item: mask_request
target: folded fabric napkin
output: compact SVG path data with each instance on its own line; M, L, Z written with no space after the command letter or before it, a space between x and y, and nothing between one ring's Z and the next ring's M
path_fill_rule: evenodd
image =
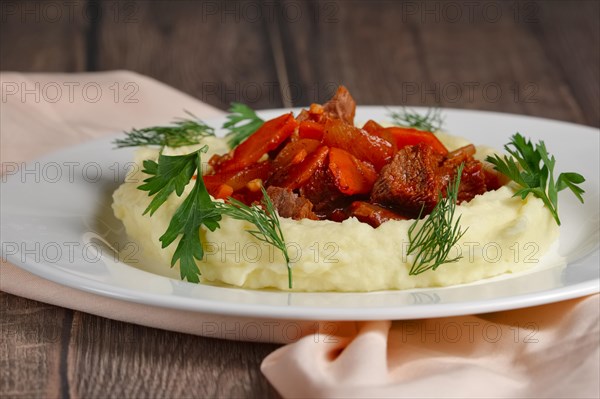
M474 397L479 398L535 397L552 398L597 398L600 393L599 370L600 359L599 340L600 295L593 296L537 307L472 316L442 318L413 321L382 321L358 323L357 329L349 334L332 337L322 336L320 340L311 335L275 351L263 361L262 370L274 387L285 397L388 398Z
M211 337L286 343L296 341L276 351L265 359L262 366L263 373L284 397L599 397L600 349L600 295L532 308L481 315L413 321L395 321L320 323L321 329L300 339L272 326L279 321L213 315L187 311L166 309L112 299L66 287L41 278L3 261L0 270L0 289L12 294L109 318L164 329ZM34 74L0 73L2 104L0 111L1 156L3 165L32 159L53 150L126 129L164 123L187 109L203 119L219 116L222 112L154 80L131 72L112 72L73 74ZM266 330L255 339L239 333L243 322ZM314 321L294 321L301 331L314 331Z
M2 104L0 108L0 121L2 172L8 164L12 171L15 163L34 159L48 152L132 128L166 124L187 110L204 119L221 116L223 112L148 77L127 71L113 72L68 74L27 74L7 72L0 73ZM41 278L2 260L0 271L0 290L16 295L117 320L163 329L217 338L285 343L297 338L295 334L287 334L283 328L273 328L277 320L231 317L155 307L113 299L70 288ZM244 325L265 329L256 334L245 334ZM298 321L296 325L303 331L308 330L311 323Z

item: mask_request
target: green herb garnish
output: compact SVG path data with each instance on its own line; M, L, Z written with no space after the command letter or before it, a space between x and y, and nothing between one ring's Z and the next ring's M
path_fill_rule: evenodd
M257 229L248 231L252 236L277 248L283 253L288 269L288 285L292 288L292 281L290 260L277 213L273 204L265 190L261 187L263 194L262 204L264 209L257 205L248 206L230 197L226 203L212 200L203 182L201 170L201 154L207 151L208 147L204 146L196 152L185 155L175 156L160 155L158 161L147 160L143 162L144 167L143 172L150 175L138 189L148 191L148 195L153 197L144 214L149 213L151 217L173 192L180 197L191 179L196 175L194 187L175 212L165 233L159 239L164 249L172 243L181 235L181 239L171 261L173 267L179 259L181 278L191 282L199 282L199 270L194 260L202 260L204 253L199 229L203 226L214 232L219 226L221 215L227 215L235 219L251 222Z
M254 110L243 104L233 102L229 110L230 113L227 117L228 121L223 124L222 128L230 131L226 135L227 141L230 148L235 148L242 142L255 132L264 122L260 117L258 117Z
M263 194L262 205L264 209L255 204L250 206L230 197L226 203L218 203L217 206L223 214L227 215L235 219L250 222L256 227L256 230L247 230L250 234L259 240L272 245L280 250L285 259L288 271L288 286L292 289L292 272L290 264L290 259L278 216L274 206L270 198L263 187L261 189Z
M417 275L430 269L435 271L440 265L457 261L463 256L447 259L452 248L465 233L468 229L463 231L460 226L461 215L454 221L455 212L463 165L462 163L457 169L457 176L448 185L445 199L440 191L437 204L429 215L419 227L420 219L424 208L422 208L418 218L413 223L408 230L409 244L407 254L415 256L409 275Z
M555 181L554 176L555 157L548 154L545 144L542 140L534 146L531 141L527 140L517 132L504 147L512 157L505 156L501 157L497 155L486 157L487 161L493 164L496 170L513 180L521 187L514 195L525 199L529 193L541 199L548 208L559 226L560 220L558 214L558 193L566 188L570 189L580 202L584 202L582 195L585 191L577 185L584 182L585 178L580 174L571 172L567 173L561 173Z
M422 115L412 110L403 107L400 111L393 111L388 115L392 118L392 123L397 126L413 128L424 131L435 132L441 130L443 123L443 118L439 109L429 109L425 115Z
M183 118L173 121L171 126L158 126L139 129L134 129L125 133L128 137L121 139L113 141L117 148L154 145L161 146L178 147L199 144L204 137L209 136L214 136L214 129L203 122L192 114L186 111L193 119L187 119Z
M195 152L180 156L172 156L160 155L157 163L150 160L144 161L144 168L143 172L150 175L138 189L148 191L148 195L154 197L144 212L152 215L167 199L174 192L180 197L195 173L197 177L192 190L178 208L172 218L166 231L159 239L162 244L162 248L166 248L181 234L181 238L171 261L171 267L179 260L181 278L191 282L199 282L199 270L194 259L201 260L204 255L200 234L200 229L202 225L213 231L218 228L221 217L209 195L201 177L201 153L206 152L209 147L205 146Z

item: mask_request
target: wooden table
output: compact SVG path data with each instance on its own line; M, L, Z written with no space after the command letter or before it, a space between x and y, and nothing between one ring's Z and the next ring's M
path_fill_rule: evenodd
M219 108L226 109L231 101L245 102L257 109L307 104L326 100L340 82L349 87L359 104L403 104L478 109L533 115L595 126L600 126L600 12L598 1L555 1L457 2L327 1L239 2L231 1L123 2L90 0L86 2L38 2L2 1L0 69L30 72L69 72L128 69L152 76ZM106 319L1 293L2 309L0 394L4 397L278 397L258 369L261 362L278 345L232 342L169 332Z

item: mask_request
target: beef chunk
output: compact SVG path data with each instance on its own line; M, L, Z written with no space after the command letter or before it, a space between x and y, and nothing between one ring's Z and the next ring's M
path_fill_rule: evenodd
M443 158L426 145L407 146L396 153L392 161L382 169L380 175L375 184L371 194L371 202L389 206L403 214L417 217L423 205L426 213L430 213L437 203L442 183L439 173L439 166Z
M404 214L414 217L418 216L422 206L424 207L424 215L430 213L438 202L440 192L445 196L448 184L456 175L456 171L460 163L464 164L458 195L458 202L469 201L477 195L486 192L486 176L484 172L482 163L473 159L471 154L463 154L459 157L445 158L435 153L429 146L423 145L404 147L397 153L392 162L383 168L371 194L371 202L388 206Z
M298 220L306 218L316 220L319 218L312 212L313 204L307 199L300 197L289 189L272 186L267 189L267 193L271 199L276 209L281 217L291 218Z
M349 217L344 210L355 200L354 196L349 196L345 195L339 191L335 183L333 176L327 166L317 170L311 177L306 184L299 189L300 195L310 200L314 205L314 213L321 219L325 219L341 221Z
M484 172L482 163L476 160L470 160L465 162L463 170L457 199L459 203L473 199L476 195L485 193L487 191L486 180L486 176ZM456 166L447 171L451 174L449 179L454 179L456 175Z
M332 119L340 119L351 125L354 125L354 120L356 104L349 92L344 86L339 86L335 95L326 103L323 106L325 116L326 116Z
M360 221L368 224L375 228L385 222L392 220L405 220L407 218L383 207L366 202L360 201L354 201L349 209L351 216L355 217Z

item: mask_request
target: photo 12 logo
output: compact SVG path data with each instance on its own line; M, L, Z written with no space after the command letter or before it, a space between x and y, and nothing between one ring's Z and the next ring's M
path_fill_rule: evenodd
M204 254L207 261L216 260L221 262L247 263L251 264L265 262L272 263L276 261L276 255L280 253L273 245L262 242L259 243L251 241L242 243L238 241L232 242L209 242L205 242L205 250ZM290 241L285 243L290 257L290 264L300 261L303 257L317 263L339 263L337 256L340 249L338 244L332 241L324 242L319 242L315 241L310 246L304 247L298 243Z
M221 82L204 81L201 85L201 97L202 101L208 102L216 100L225 103L237 102L247 104L254 104L260 101L266 101L273 104L278 102L281 98L286 103L296 104L308 100L310 102L319 102L326 98L331 98L341 83L332 81L322 82L315 82L311 85L303 85L292 82L283 85L276 81L269 81L257 82L253 81L237 82L227 85Z
M117 23L139 23L138 15L140 7L139 3L135 1L113 1L109 0L97 1L72 0L54 1L41 0L19 1L3 0L0 4L0 21L4 23L17 21L23 24L54 24L65 23L74 24L78 22L94 22L103 19Z
M339 22L338 15L341 6L335 1L304 1L294 0L282 2L273 0L259 1L203 1L199 2L201 6L198 20L203 23L212 19L224 23L275 23L279 21L287 23L298 23L302 21L330 24Z
M411 22L417 22L423 24L437 24L442 23L451 24L455 23L470 24L482 23L495 24L504 19L509 19L517 23L529 24L538 23L541 15L541 7L539 2L518 0L512 1L453 1L441 0L435 1L430 0L426 1L401 1L401 16L400 20L404 23Z
M6 183L12 177L17 179L21 184L34 183L55 183L64 182L73 183L82 181L86 183L97 183L103 180L109 180L115 183L140 183L141 179L137 177L136 172L140 171L141 167L134 162L125 162L123 163L115 162L105 167L98 162L92 161L88 162L70 161L54 162L56 161L42 162L35 162L26 163L24 162L5 162L1 163L1 167L2 175L1 179L2 183Z
M428 103L432 102L438 104L445 103L454 104L459 103L464 104L484 102L487 103L497 103L508 100L517 103L535 103L539 102L538 94L540 86L532 82L514 82L509 84L490 81L488 82L466 81L461 82L457 81L445 82L416 82L406 81L401 83L401 101L404 103Z
M134 242L128 242L122 243L116 242L108 244L103 240L98 239L86 242L66 241L60 242L56 241L46 242L28 242L24 241L16 242L2 242L1 249L2 262L7 262L9 258L16 259L22 263L31 262L49 264L92 265L102 261L107 257L114 262L121 262L131 264L135 264L139 262L138 256L140 252L140 248L138 244Z
M66 101L71 104L76 102L97 103L102 100L126 104L139 102L137 95L139 91L139 85L134 82L114 82L108 85L92 81L83 83L81 82L46 82L42 84L41 82L17 82L3 81L1 85L2 99L2 103L18 100L22 103L56 103L60 101Z
M398 322L394 332L394 338L404 344L413 342L424 343L465 343L484 342L493 344L503 340L517 344L521 343L530 344L539 342L538 334L539 330L538 324L534 322L516 322L506 325L474 319L463 321L438 321L434 320L420 321L410 321Z

